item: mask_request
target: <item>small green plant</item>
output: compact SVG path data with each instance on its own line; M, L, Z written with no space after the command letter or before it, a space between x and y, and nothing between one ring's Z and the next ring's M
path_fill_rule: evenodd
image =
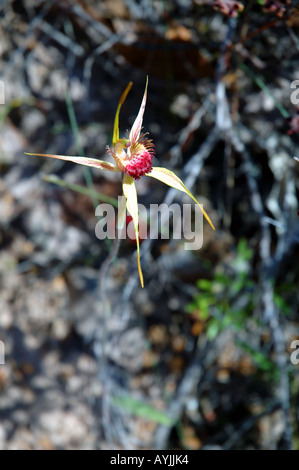
M208 339L213 339L222 331L229 326L236 330L242 329L248 320L252 318L252 314L256 307L259 299L256 286L251 276L251 262L253 254L253 250L249 247L245 239L241 239L238 243L236 257L231 261L229 265L226 265L221 273L217 272L211 280L201 279L197 281L198 292L191 303L187 307L187 313L197 313L200 320L206 322L206 332ZM283 296L294 290L294 285L282 284L274 287L274 301L276 306L282 314L287 315L290 313L290 308Z
M277 365L271 361L267 355L263 352L246 343L243 341L236 339L236 345L240 347L248 356L250 356L253 361L259 369L264 372L269 372L272 374L272 378L276 380L278 379L278 372Z
M255 285L253 280L249 278L250 270L250 262L254 251L248 247L246 240L241 239L237 247L237 253L235 259L225 268L224 272L216 273L212 280L202 279L196 282L199 290L194 299L186 308L189 313L197 313L200 320L206 322L206 334L209 339L214 339L219 332L230 326L236 329L244 328L244 324L256 306Z
M167 413L158 409L142 400L138 400L130 396L113 396L112 399L113 404L130 413L135 416L139 416L148 420L157 422L159 424L167 426L170 426L174 424L171 418L167 414Z

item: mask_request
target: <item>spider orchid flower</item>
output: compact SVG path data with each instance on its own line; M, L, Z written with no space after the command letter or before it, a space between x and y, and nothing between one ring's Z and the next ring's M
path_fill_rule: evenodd
M136 236L137 252L137 263L141 286L144 287L143 276L140 263L139 234L138 221L139 217L138 212L137 192L134 180L138 180L141 176L145 175L156 179L172 187L188 194L199 206L204 216L209 223L213 230L215 230L214 226L208 215L192 194L178 177L171 171L162 167L153 167L152 162L154 155L154 146L151 140L147 138L147 134L141 134L142 125L147 96L148 79L147 78L145 90L139 111L131 129L126 138L119 138L119 115L121 107L125 100L132 86L132 82L129 82L120 99L115 115L112 148L108 147L106 148L115 161L115 164L93 158L88 158L77 156L67 156L33 153L25 153L31 155L47 157L68 161L84 165L114 172L122 172L123 176L122 186L124 195L126 199L126 207L128 212L131 216L133 221Z

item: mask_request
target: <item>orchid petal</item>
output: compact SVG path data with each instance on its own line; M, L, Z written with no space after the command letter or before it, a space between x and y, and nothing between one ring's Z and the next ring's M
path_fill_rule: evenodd
M178 177L171 171L165 168L161 167L154 167L151 172L145 175L152 177L172 187L188 194L199 206L204 216L214 231L215 228L211 220L206 212L201 205Z
M139 138L142 126L143 118L144 113L146 104L147 94L148 81L148 77L147 76L145 89L141 105L137 116L134 122L130 132L129 139L131 143L136 142Z
M120 98L119 103L117 108L114 122L113 141L113 147L115 144L119 139L119 114L121 107L125 100L132 86L132 82L130 81L127 86Z
M125 227L126 217L126 197L122 196L118 198L118 212L117 223L118 237L121 238Z
M92 167L115 172L120 172L119 168L115 165L111 163L104 161L92 158L89 158L77 156L67 156L47 154L33 153L29 153L25 152L26 155L40 156L45 157L53 158L66 161L70 161L79 164Z
M142 272L140 262L139 236L139 232L138 221L139 217L138 210L137 193L135 184L133 178L126 174L124 174L123 181L123 193L127 200L127 209L133 220L136 237L137 251L137 263L140 280L141 286L144 287L143 275Z

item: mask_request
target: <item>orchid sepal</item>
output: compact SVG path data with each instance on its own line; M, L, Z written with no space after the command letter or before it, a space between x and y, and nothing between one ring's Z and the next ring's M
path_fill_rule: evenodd
M151 172L146 174L146 175L154 178L168 185L169 186L184 192L190 196L199 206L204 216L212 228L214 230L216 230L210 218L202 206L196 199L193 195L186 187L182 181L171 171L165 168L161 167L153 167Z
M109 171L118 172L120 172L120 169L115 165L111 163L105 161L87 157L75 156L67 156L50 154L34 153L29 153L25 152L26 155L35 156L39 156L53 158L61 160L68 161L79 164L83 165L97 168Z
M133 142L137 142L139 139L142 127L143 119L146 103L147 97L148 77L147 75L145 89L142 101L138 114L132 126L129 136L130 141Z
M144 287L144 283L143 276L141 268L140 259L139 234L139 215L138 208L137 193L135 184L134 179L130 176L124 173L123 182L123 193L126 198L127 202L127 210L132 217L133 221L136 238L137 252L137 264L140 281L142 288Z
M119 115L121 107L125 100L131 88L133 83L130 81L122 94L120 99L118 105L115 116L114 125L113 138L112 143L113 141L113 146L115 146L116 142L119 141Z

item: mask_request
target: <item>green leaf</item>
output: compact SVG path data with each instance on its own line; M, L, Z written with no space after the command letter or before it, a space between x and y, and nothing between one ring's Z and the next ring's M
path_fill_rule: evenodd
M110 204L117 208L118 206L118 200L96 191L77 184L71 183L59 178L55 175L47 175L43 177L44 181L60 186L91 197L103 202L109 203Z
M197 285L201 290L210 291L211 289L211 287L212 281L204 279L201 279L197 281Z
M198 316L201 321L206 321L209 317L209 305L207 304L202 304L200 305L199 306L199 312Z
M244 70L251 79L255 82L257 86L271 97L277 109L285 119L288 119L290 116L289 112L285 109L281 103L277 101L277 100L267 85L258 77L243 63L240 63L240 68Z
M142 401L133 398L129 396L125 396L121 397L111 397L114 404L124 409L133 414L147 419L151 421L154 421L162 425L171 426L173 423L172 419L168 416L165 412L158 410L152 406Z
M239 242L237 248L238 256L241 257L242 260L246 260L246 261L250 260L253 254L253 250L252 249L248 247L248 243L246 239L242 238Z
M247 353L248 353L259 368L265 371L274 370L275 366L268 358L265 354L257 350L251 346L244 342L239 340L236 340L236 344L240 347Z
M80 132L76 116L75 111L72 100L71 95L67 88L65 95L65 100L70 123L73 135L76 143L77 151L78 155L86 156L84 150L80 136ZM89 168L84 166L83 171L84 177L87 185L90 190L95 190L93 182L92 175ZM96 210L97 201L92 197L94 207Z
M197 304L194 302L192 302L188 304L185 308L186 313L193 314L194 314L197 309Z
M224 274L218 273L216 273L214 277L214 281L215 281L226 286L230 284L230 280L228 276Z
M209 322L207 329L207 333L206 334L208 339L211 340L215 339L218 334L220 330L219 320L213 319Z
M199 311L199 318L204 321L209 317L209 310L210 308L213 304L213 297L208 294L199 295L199 296L197 300L197 307Z
M274 293L274 302L276 306L277 306L279 310L286 315L288 315L289 314L291 309L290 308L286 301L280 296L278 294Z
M234 294L238 293L243 289L244 285L244 279L243 279L240 277L231 283L231 288L232 294Z

